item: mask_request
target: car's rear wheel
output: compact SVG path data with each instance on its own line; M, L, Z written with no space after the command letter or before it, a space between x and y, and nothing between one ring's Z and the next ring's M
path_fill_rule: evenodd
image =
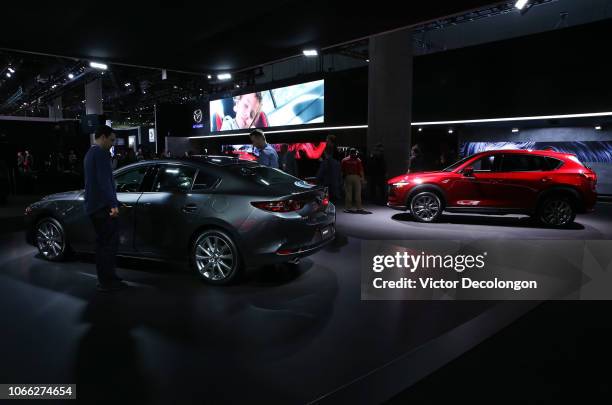
M61 261L66 257L67 251L67 246L65 230L61 223L53 218L49 217L41 220L37 223L35 230L35 238L38 249L43 258L52 261Z
M411 214L416 221L421 222L427 222L427 223L436 221L440 216L443 209L440 197L436 193L429 191L424 191L416 194L410 199L409 207Z
M192 265L202 279L207 282L212 284L223 285L228 284L238 279L240 271L241 265L237 247L230 236L226 233L220 230L203 230L195 239L192 248L192 254L191 261Z
M574 203L569 197L560 195L547 198L541 204L538 211L538 219L543 225L554 227L564 227L570 225L574 220L576 215L576 211Z

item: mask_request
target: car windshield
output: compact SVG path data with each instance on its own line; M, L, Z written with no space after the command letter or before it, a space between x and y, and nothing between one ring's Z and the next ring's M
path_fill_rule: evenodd
M460 166L468 160L472 158L473 156L473 155L464 158L456 162L444 169L442 170L445 172L449 172L454 170L458 167Z
M237 170L240 175L250 179L256 183L266 186L285 183L294 183L301 180L278 169L272 168L265 166L241 166L234 169Z

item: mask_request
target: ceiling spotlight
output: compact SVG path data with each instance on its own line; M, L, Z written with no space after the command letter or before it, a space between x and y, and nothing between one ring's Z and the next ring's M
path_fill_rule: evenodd
M522 10L527 4L529 0L517 0L515 4L515 7L520 10Z
M453 129L449 129L448 132L450 134L451 134L455 131Z
M15 73L15 71L12 67L8 67L9 72L11 73Z
M419 127L418 130L418 132L422 132L422 127Z
M54 84L50 87L53 89L57 87L57 86L58 85Z
M97 62L90 62L90 67L97 69L103 70L107 70L108 66L106 64Z
M305 50L303 51L303 55L309 57L313 57L318 55L318 51L313 49L308 49L310 50Z
M366 59L366 63L367 61L369 64L370 60L371 59Z
M597 126L595 126L595 130L600 130L603 128L599 125Z
M70 73L69 75L68 73L68 78L71 79L75 78L74 77L74 74Z
M237 88L240 88L240 85L238 84L237 83L235 87Z
M232 75L229 73L222 73L217 75L218 80L228 80L232 78Z
M208 79L212 79L212 75L208 74L207 77Z
M127 82L123 85L126 87L130 87L131 85L131 83L129 82Z
M10 72L7 72L6 75L9 79L11 76L12 76Z
M516 133L520 131L519 130L518 128L513 128L512 131L512 133Z

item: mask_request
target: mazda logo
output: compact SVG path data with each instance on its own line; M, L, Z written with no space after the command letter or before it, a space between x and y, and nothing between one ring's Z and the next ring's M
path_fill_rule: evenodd
M203 116L202 111L201 109L196 109L193 114L193 118L196 123L201 123L202 121Z

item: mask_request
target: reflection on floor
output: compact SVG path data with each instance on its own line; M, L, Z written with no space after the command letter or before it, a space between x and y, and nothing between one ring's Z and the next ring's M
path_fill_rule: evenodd
M609 238L611 230L603 226L603 217L578 217L579 229L555 230L525 227L520 220L492 219L494 226L452 217L439 224L417 224L389 209L372 207L373 215L338 214L339 236L335 244L294 266L267 267L248 275L242 284L229 287L213 287L202 284L180 264L168 264L120 259L119 275L132 283L131 289L108 295L95 292L95 267L90 256L82 256L65 263L48 263L37 257L35 249L23 243L23 233L0 234L0 323L3 327L0 349L0 382L78 383L78 397L107 404L119 398L154 404L225 402L307 403L312 401L377 403L392 396L505 326L530 308L531 303L453 302L364 302L360 301L359 239L416 239L505 237L539 238L570 238L580 234L585 239Z

